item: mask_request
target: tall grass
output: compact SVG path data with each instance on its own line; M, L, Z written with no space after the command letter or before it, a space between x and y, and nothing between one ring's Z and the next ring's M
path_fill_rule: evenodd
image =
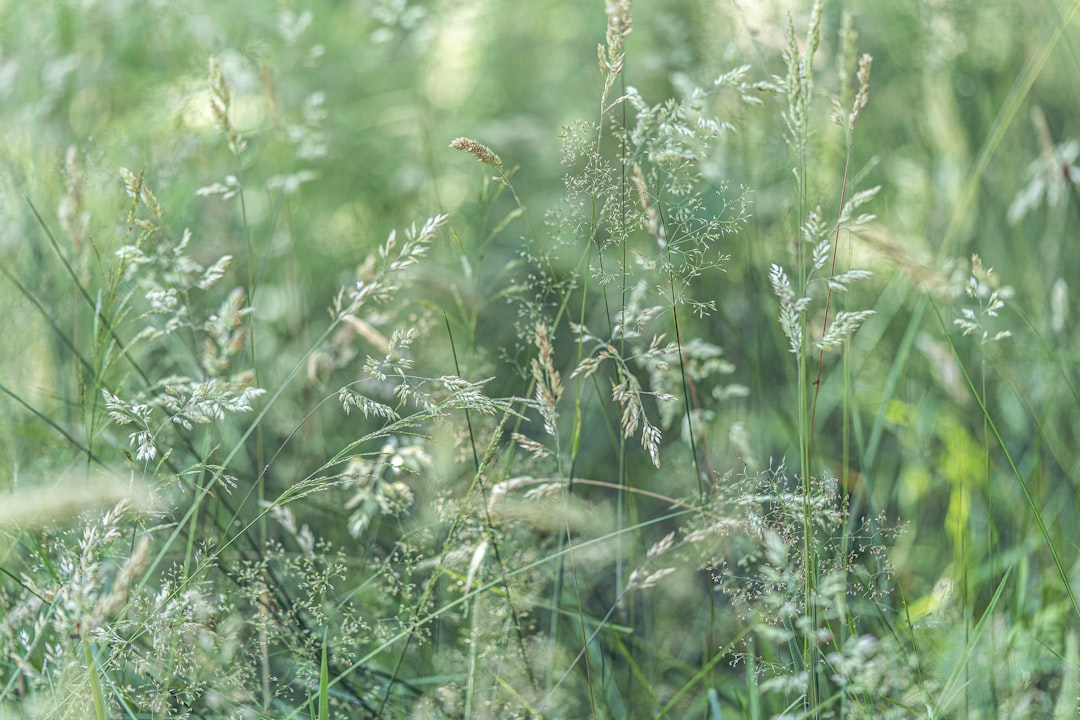
M42 68L39 87L23 62L0 63L9 102L2 242L6 343L0 362L6 433L1 433L0 711L13 717L1069 717L1077 711L1077 622L1070 514L1076 506L1076 335L1069 309L1072 260L1061 244L1076 210L1076 145L1050 58L1070 63L1072 7L1019 17L1005 4L927 8L743 7L725 19L701 6L658 8L607 0L604 13L565 3L557 11L463 3L458 14L406 2L359 7L136 9L115 3L0 10L27 35L3 39ZM897 68L905 56L925 66L916 81ZM547 80L568 90L556 103L543 94Z

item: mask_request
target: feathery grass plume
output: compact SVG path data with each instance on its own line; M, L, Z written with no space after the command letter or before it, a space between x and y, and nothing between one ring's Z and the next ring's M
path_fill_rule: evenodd
M770 266L769 280L775 294L780 301L780 323L793 353L798 354L804 351L805 326L808 312L814 300L812 294L814 286L824 286L826 311L833 292L844 292L853 284L872 276L871 271L853 268L842 272L836 272L836 243L842 228L855 233L875 220L875 215L864 213L856 215L855 211L875 197L881 187L875 187L854 194L846 199L835 223L826 224L819 208L809 214L799 233L800 257L807 257L810 261L807 267L801 267L799 276L805 279L803 286L797 291L783 267L775 263ZM832 318L826 316L821 338L814 342L813 349L826 350L840 347L845 339L854 333L864 321L875 314L874 310L842 311ZM859 111L865 102L865 94L860 90L854 101ZM848 117L852 129L859 113L854 109ZM803 247L809 247L809 253L802 252Z
M431 217L419 228L414 224L406 230L404 243L399 246L397 230L390 231L386 241L357 268L357 282L347 290L343 287L336 297L332 309L332 317L344 321L344 316L353 314L367 302L379 304L389 301L402 286L396 283L397 276L417 263L426 256L437 232L446 223L447 215L436 215Z
M453 140L450 144L451 148L467 152L486 165L502 170L503 166L501 158L486 146L474 140L464 137L460 137Z
M231 97L226 79L216 56L210 56L209 60L210 108L213 119L218 132L225 136L230 150L236 157L246 148L246 143L243 137L232 124L229 113L231 104Z
M553 349L549 335L549 330L546 324L538 322L535 327L535 342L539 356L531 361L532 375L536 386L535 399L544 422L545 432L554 437L557 433L557 405L564 391L559 371L555 369L552 359Z
M848 132L848 143L853 141L852 135L859 116L868 103L869 95L869 82L872 59L868 54L863 54L856 60L858 37L851 14L845 11L843 14L840 33L840 49L837 60L840 92L833 102L833 121ZM853 75L858 87L853 87L851 81Z
M858 84L858 88L852 105L852 109L848 117L848 121L847 125L852 131L858 119L869 100L870 76L872 61L872 57L868 54L860 55L858 71L856 77Z
M404 243L399 244L396 229L357 269L358 280L352 288L342 288L334 300L331 312L337 324L367 329L368 323L356 316L364 305L379 305L387 302L408 283L408 271L426 256L437 232L447 220L445 214L430 217L419 229L415 224L406 230ZM437 402L422 390L423 380L415 382L408 373L414 364L408 352L418 333L416 327L395 329L388 341L379 332L375 346L384 353L382 359L367 355L362 370L368 379L384 385L392 375L398 380L391 393L400 401L412 400L429 412L437 412ZM374 416L397 422L401 419L396 409L355 390L355 383L339 387L338 398L347 414L352 407L359 409L365 417ZM355 355L354 351L339 336L329 350L319 348L332 366L342 366ZM372 332L364 332L363 337L373 337Z
M783 267L778 264L774 263L770 266L769 279L775 295L780 299L780 310L779 319L782 330L789 341L789 351L794 354L800 354L803 350L803 328L802 319L812 299L806 296L797 298L789 278Z
M137 225L144 231L143 238L144 238L160 229L159 225L163 218L163 211L154 194L145 182L144 173L140 172L137 176L126 167L120 167L119 174L124 183L126 193L133 200L128 224L130 230L133 225ZM135 220L135 213L140 206L145 207L154 217L149 220L145 219Z
M655 586L660 580L676 571L676 567L664 567L647 573L641 568L637 568L632 572L627 581L626 590L645 589ZM647 563L665 554L674 546L675 532L673 531L664 536L661 540L653 544L646 553L645 559Z
M865 320L877 313L873 310L863 310L861 311L838 311L826 329L822 336L814 341L814 349L826 351L841 347L846 339L854 333L862 324Z
M836 67L839 92L833 103L834 112L833 117L834 122L842 127L844 126L846 109L853 105L855 91L851 81L857 66L858 34L854 26L854 15L845 9L842 13L838 39L839 48L836 55Z
M87 632L99 627L110 617L124 608L128 601L134 580L146 569L149 560L150 542L148 536L143 536L139 540L128 559L119 570L108 593L100 598L91 615L83 621L83 626Z
M834 291L844 292L851 284L872 276L868 270L854 269L836 273L837 248L841 227L854 232L876 219L870 214L855 215L855 211L874 197L881 187L875 187L846 197L847 177L845 173L841 208L835 223L829 225L824 222L820 208L809 213L799 230L796 247L798 287L794 286L782 266L772 263L768 277L774 293L780 300L780 323L792 352L798 355L805 350L807 313L813 301L810 287L825 280L825 318L821 338L814 343L814 349L822 351L838 347L867 319L876 313L872 310L842 311L832 318L828 315L831 296ZM813 6L804 52L799 53L791 19L788 28L788 74L782 85L788 97L787 137L799 165L805 165L806 139L809 133L808 105L812 97L812 62L820 39L821 1ZM852 95L842 90L841 98L848 97L851 108L845 114L838 98L834 102L834 120L847 130L847 146L849 159L856 121L868 102L871 58L865 54L859 59L856 77L858 88ZM845 20L841 37L841 63L846 66L854 57L855 32ZM796 169L799 199L806 196L804 169ZM841 77L842 89L848 86L846 74Z
M954 324L961 328L964 335L978 334L982 343L997 342L1012 336L1011 330L997 330L991 335L992 328L988 327L1006 306L1005 301L1013 297L1013 289L1009 286L1002 286L999 279L991 268L984 267L981 258L973 254L971 264L971 275L965 287L965 294L977 302L978 306L975 310L967 306L961 309L962 317L954 319Z
M594 201L602 201L593 235L603 239L603 247L618 243L644 227L657 243L658 267L681 285L713 269L721 269L728 258L720 249L722 240L740 231L749 219L749 190L744 186L733 200L728 194L728 183L720 181L714 192L705 190L712 183L703 176L703 168L714 156L716 145L736 130L729 121L717 117L714 105L728 92L734 91L742 102L752 101L745 78L749 68L744 66L716 77L709 86L700 87L687 80L681 84L686 97L649 105L632 86L619 100L635 113L631 127L616 127L612 133L625 147L624 163L639 202L622 202L621 167L604 159L595 148L576 149L579 139L568 134L564 154L566 162L584 163L579 176L567 175L567 193L573 209L580 202L583 211L589 211Z
M706 559L718 586L750 626L761 647L770 647L769 657L750 658L755 644L744 638L733 653L739 660L754 664L763 677L759 691L784 697L807 693L811 675L803 665L800 648L805 642L821 650L838 694L827 705L838 708L840 698L851 700L844 717L891 717L895 709L888 699L914 693L908 698L925 697L911 682L912 658L898 641L876 635L872 619L880 609L880 604L893 590L892 569L886 554L886 544L904 529L890 527L881 515L852 524L847 498L833 478L814 478L806 485L781 466L763 472L730 479L713 505L716 513L704 513L675 548L681 555ZM805 539L819 548L809 564L803 549Z
M535 459L541 459L550 456L550 452L543 444L529 438L520 433L515 432L510 434L515 443L528 453Z
M84 174L78 150L75 146L69 146L65 154L64 171L64 180L67 191L57 207L57 216L63 229L72 242L72 250L77 258L82 248L89 235L90 225L90 214L85 206L83 192Z
M265 393L265 389L250 387L253 375L242 373L226 380L212 379L200 382L186 377L173 377L168 379L159 393L151 395L136 391L137 402L127 401L105 389L100 390L109 416L118 425L134 424L138 429L129 435L129 445L137 447L135 460L149 462L158 457L158 445L169 428L178 426L190 431L198 424L204 425L223 420L226 413L244 413L253 411L253 402ZM165 411L166 418L156 425L154 409Z
M796 158L801 158L804 164L808 140L810 115L809 108L813 98L814 81L813 72L813 60L820 43L820 32L823 9L823 0L815 0L812 6L805 41L805 46L800 52L793 19L789 14L786 30L787 45L785 52L787 67L786 77L779 81L779 86L786 96L788 104L785 120L788 130L786 137Z
M591 378L605 362L614 363L615 378L611 381L611 398L621 409L620 430L624 438L633 437L641 427L641 442L656 467L660 467L660 444L662 437L660 429L650 421L643 401L647 395L656 395L660 401L672 400L673 396L646 391L614 344L604 342L592 334L583 326L573 325L572 329L578 337L581 344L590 350L571 374L571 378ZM650 310L639 313L632 306L618 316L614 334L615 338L628 338L632 340L640 336L640 331L632 326L627 328L624 323L637 321L648 317ZM659 345L660 337L654 337L652 343L641 357L646 361L656 357L666 351ZM668 346L666 352L675 353L676 348ZM653 308L652 313L658 312L660 308Z
M618 75L622 72L625 56L625 39L632 30L631 0L605 0L605 7L607 18L607 25L605 44L597 45L600 71L604 81L604 89L601 100L602 106L606 103L606 99Z

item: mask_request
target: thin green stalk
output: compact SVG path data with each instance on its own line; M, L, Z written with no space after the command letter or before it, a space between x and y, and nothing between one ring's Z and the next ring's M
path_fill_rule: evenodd
M99 673L99 668L91 648L90 640L87 638L83 638L84 658L89 682L91 687L95 713L97 720L104 720L108 717L107 708L103 695Z
M324 632L321 654L318 695L318 720L329 720L329 675L326 632Z
M820 41L822 1L816 0L812 8L804 48L801 53L794 38L794 27L789 18L788 31L788 70L787 77L788 109L788 142L792 146L795 165L795 216L800 221L808 216L807 153L809 109L813 96L813 59ZM806 575L803 590L803 603L812 627L818 626L813 596L816 583L816 550L814 542L814 528L811 518L811 465L812 425L807 358L807 316L802 312L798 317L803 345L797 355L797 421L799 441L799 463L804 507L801 556ZM804 635L801 657L808 679L805 707L813 709L818 703L817 650L808 634ZM808 285L809 275L800 229L795 228L797 287L804 294Z

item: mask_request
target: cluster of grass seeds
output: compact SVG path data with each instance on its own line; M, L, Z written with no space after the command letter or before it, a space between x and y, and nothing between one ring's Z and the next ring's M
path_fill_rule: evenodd
M730 639L720 655L746 667L749 695L740 698L745 708L768 714L794 709L808 693L811 672L821 673L822 688L828 686L828 700L818 711L827 716L858 717L904 716L903 706L922 705L928 696L914 659L895 632L899 625L888 600L894 584L886 549L899 530L888 526L883 516L854 523L847 499L835 479L811 481L809 503L804 494L806 488L783 465L769 471L728 473L718 479L710 500L677 532L670 533L648 550L644 564L630 575L629 589L643 589L662 584L664 578L690 567L707 574L714 589L732 609L732 616L720 622ZM822 657L822 665L812 670L803 664L802 647L811 644ZM816 565L809 566L803 554L805 528L812 533ZM813 576L810 596L805 593L807 578Z

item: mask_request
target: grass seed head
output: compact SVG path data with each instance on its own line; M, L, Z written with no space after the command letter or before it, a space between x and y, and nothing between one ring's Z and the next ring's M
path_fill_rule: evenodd
M502 169L503 166L501 158L485 145L469 138L463 137L458 137L449 144L451 148L464 151L470 153L479 161L491 167Z

